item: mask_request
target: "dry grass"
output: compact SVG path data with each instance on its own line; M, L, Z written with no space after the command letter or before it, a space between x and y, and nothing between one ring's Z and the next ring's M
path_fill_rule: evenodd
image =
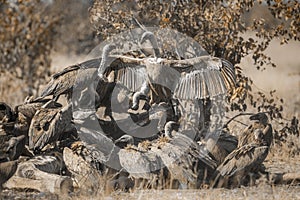
M226 189L213 189L191 190L143 190L137 191L133 193L127 194L124 193L120 194L114 194L111 196L106 199L163 199L161 200L168 199L206 199L210 200L217 199L240 199L242 200L249 199L300 199L300 186L275 186L277 187L266 185L261 185L256 187L250 187L238 188L230 190Z

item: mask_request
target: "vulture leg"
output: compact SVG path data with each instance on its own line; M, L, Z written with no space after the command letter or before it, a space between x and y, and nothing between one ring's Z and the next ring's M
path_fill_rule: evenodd
M178 121L180 119L181 115L178 107L179 103L177 99L171 99L170 102L171 100L172 110L173 108L174 118L175 118L174 121Z

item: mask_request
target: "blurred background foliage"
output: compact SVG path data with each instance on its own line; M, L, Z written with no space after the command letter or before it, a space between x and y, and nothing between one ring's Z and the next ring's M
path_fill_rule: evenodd
M2 79L0 81L2 86L6 82L5 88L1 87L1 94L11 95L11 92L15 91L16 87L22 87L21 94L17 95L21 99L28 95L37 95L40 84L44 83L52 73L50 69L51 63L51 52L55 51L66 54L79 54L86 53L95 46L94 41L95 35L88 18L88 9L91 3L87 1L71 0L0 0L0 7L0 71ZM11 84L16 83L18 86Z
M40 80L42 80L50 74L50 53L54 37L55 26L58 26L58 17L45 14L47 7L40 2L34 1L2 1L0 5L1 14L0 27L0 66L1 74L10 72L14 78L26 80L27 85L24 85L24 92L32 95L33 90L38 84Z
M275 63L264 52L274 38L280 38L282 45L291 41L300 41L300 3L296 0L263 0L214 0L210 1L202 0L97 0L93 1L89 0L0 0L0 67L1 79L0 94L6 94L10 98L14 98L11 93L18 87L11 83L16 83L22 90L21 99L28 95L38 95L39 85L49 79L51 62L51 52L55 51L62 54L71 55L79 55L86 54L98 43L125 30L139 27L136 21L146 26L152 26L175 29L197 40L209 54L227 59L235 65L238 84L236 91L229 97L231 100L227 111L246 111L251 107L259 111L269 111L271 118L282 118L283 105L284 99L276 97L275 91L253 93L252 89L253 81L242 72L241 59L249 55L253 58L253 66L260 70L264 70L267 66L276 67ZM281 122L283 128L276 132L280 135L284 135L288 132L299 135L299 121L295 117L292 121ZM242 35L248 31L254 32L256 37L246 37Z

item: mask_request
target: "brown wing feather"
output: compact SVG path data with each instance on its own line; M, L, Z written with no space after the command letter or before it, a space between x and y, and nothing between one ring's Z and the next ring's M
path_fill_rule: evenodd
M225 176L229 176L227 177L233 176L238 172L242 170L246 173L256 166L257 166L263 162L266 157L268 153L268 147L266 146L260 146L256 144L250 144L239 148L235 150L227 156L221 165L217 168L217 172L224 177Z
M147 76L147 72L145 66L136 64L128 63L123 63L117 66L120 68L116 70L116 75L117 73L116 80L116 81L120 83L130 90L131 91L136 91L140 88L142 87L143 83L147 80L148 80Z
M194 65L190 67L190 72L189 72L182 76L175 90L174 95L175 97L183 99L203 99L208 97L212 97L221 94L223 94L235 87L235 78L234 71L233 67L231 63L225 60L217 58L207 56L202 59L198 59L199 62Z
M61 109L50 109L42 108L41 110L37 111L35 115L32 120L29 130L29 147L32 149L42 149L45 145L54 141L59 138L60 134L68 127L71 121L72 116L71 105L69 105Z
M163 168L163 165L160 157L155 154L154 152L148 151L140 151L136 149L132 148L133 149L129 148L125 149L121 149L119 152L120 163L125 170L130 173L130 175L134 177L134 178L153 179L157 177L156 175L159 170Z
M83 70L94 68L95 70L99 67L101 59L92 59L79 64L74 65L67 67L61 71L53 75L51 80L47 85L43 91L42 90L41 98L43 98L49 95L60 96L58 95L69 93L75 83L75 81L80 77L77 77L78 74L80 69Z

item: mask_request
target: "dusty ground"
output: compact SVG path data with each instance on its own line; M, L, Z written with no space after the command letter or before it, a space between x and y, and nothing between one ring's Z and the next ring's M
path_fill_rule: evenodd
M264 184L265 185L261 185L252 187L244 187L230 190L228 189L213 189L191 190L138 190L133 193L115 193L110 196L104 196L90 197L84 196L73 198L76 199L103 199L108 200L135 199L139 200L162 199L162 200L169 199L178 199L182 200L195 199L205 199L209 200L220 199L252 200L253 199L270 199L283 200L281 199L289 200L300 199L300 186L290 186L286 185L278 186L272 186ZM55 195L48 194L42 193L32 193L19 192L17 195L13 192L4 191L4 196L0 197L0 199L63 199Z

